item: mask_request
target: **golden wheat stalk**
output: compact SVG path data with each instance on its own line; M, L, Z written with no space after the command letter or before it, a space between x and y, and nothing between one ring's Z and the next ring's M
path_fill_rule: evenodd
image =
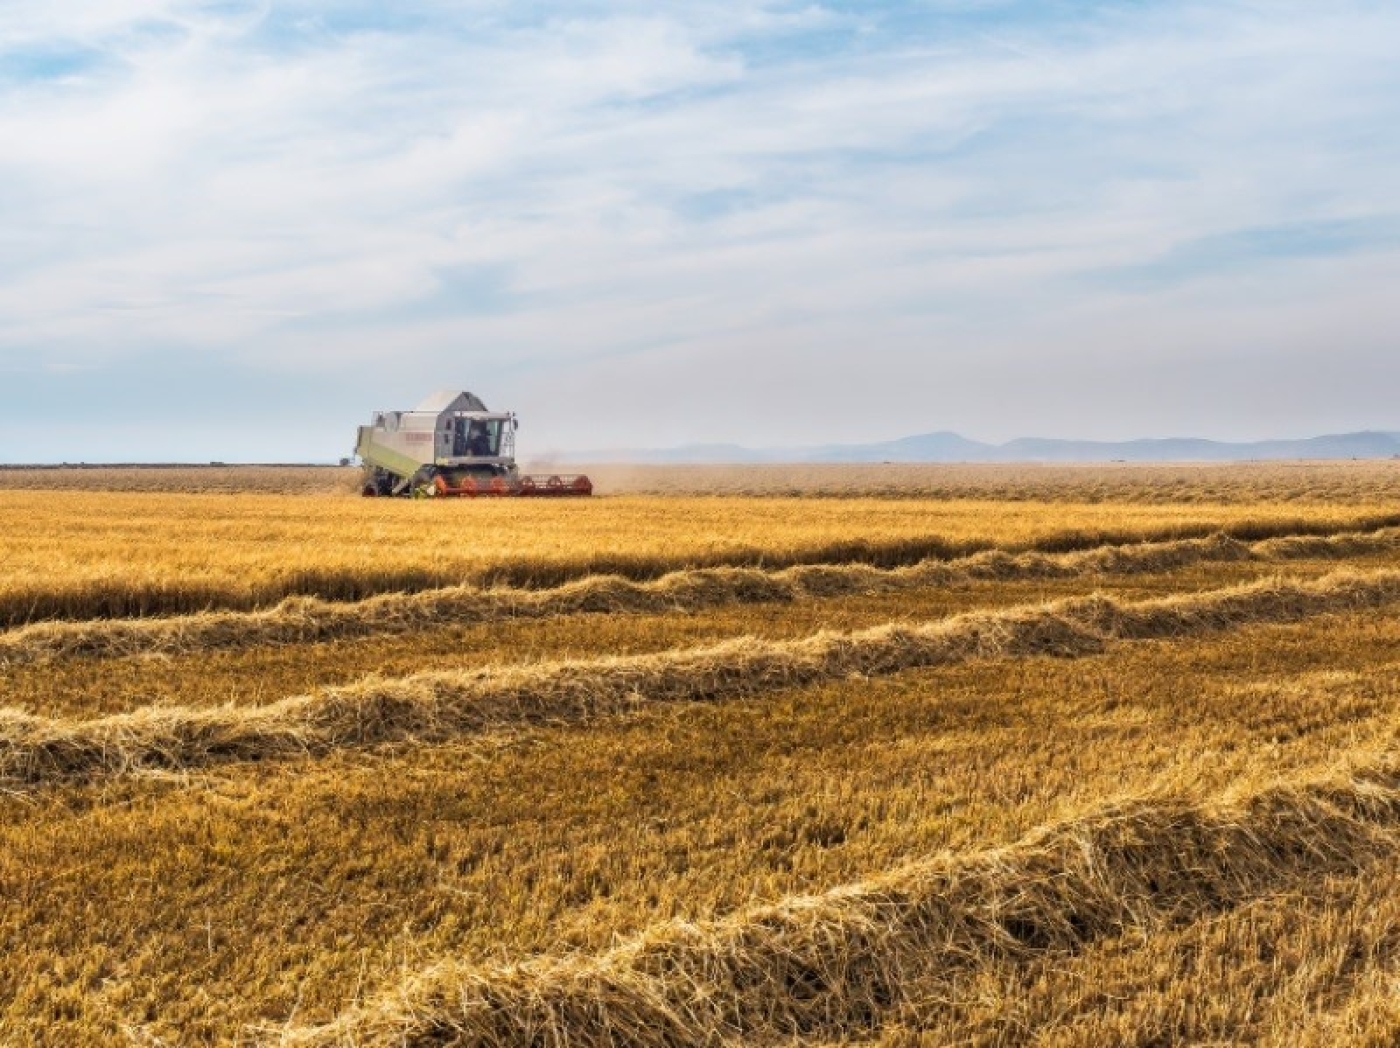
M272 608L254 612L209 612L172 618L42 623L0 634L0 665L78 657L116 657L141 654L176 654L273 644L303 643L374 634L404 634L424 628L583 613L648 614L697 611L726 605L786 602L843 595L894 592L973 581L1017 581L1168 572L1199 564L1249 560L1264 563L1303 559L1336 559L1400 551L1400 529L1386 529L1373 533L1350 532L1332 536L1287 536L1246 544L1221 533L1207 538L1106 546L1065 554L985 552L949 562L929 560L907 567L883 569L863 564L804 565L776 571L740 568L700 569L673 573L647 583L614 576L591 577L548 590L445 588L417 593L388 594L352 603L293 597Z
M326 1027L283 1031L282 1044L307 1046L452 1045L498 1048L523 1044L583 1048L621 1045L728 1044L841 1034L869 1027L901 1004L904 988L918 981L926 1008L929 985L952 986L970 970L1073 951L1108 937L1181 923L1332 873L1352 873L1400 848L1400 767L1389 753L1368 768L1310 782L1274 786L1222 805L1181 796L1143 796L1034 832L1014 845L970 855L942 855L816 895L795 897L704 924L668 922L599 955L548 957L484 967L446 961L410 977L373 1002L350 1009Z
M825 632L792 642L741 638L712 646L644 655L423 673L395 679L370 678L355 684L257 706L147 707L133 712L86 720L42 717L13 709L0 709L0 781L27 784L150 768L191 768L226 760L263 759L406 740L437 741L479 732L549 722L572 722L628 711L649 702L715 701L740 698L855 675L887 675L914 668L941 666L981 657L1045 655L1076 657L1097 653L1114 640L1198 636L1257 623L1288 623L1323 614L1378 608L1400 600L1400 571L1339 572L1309 583L1276 579L1197 594L1134 602L1099 596L959 616L918 625L888 625L850 633Z

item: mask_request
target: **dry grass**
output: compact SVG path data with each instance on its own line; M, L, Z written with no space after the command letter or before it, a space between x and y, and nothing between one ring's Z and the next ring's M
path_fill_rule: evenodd
M1388 466L930 473L910 486L960 485L979 500L611 497L580 504L411 504L288 495L7 492L0 499L11 537L0 599L11 623L67 615L106 620L25 625L0 637L8 656L0 697L0 1041L6 1044L722 1044L931 1046L957 1044L1394 1043L1400 1017L1400 749L1400 562Z

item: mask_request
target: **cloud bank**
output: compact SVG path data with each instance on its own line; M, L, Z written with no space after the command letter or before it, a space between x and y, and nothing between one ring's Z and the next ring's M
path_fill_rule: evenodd
M524 451L713 440L783 445L868 440L945 428L996 441L1032 433L1088 438L1191 434L1233 440L1368 427L1399 430L1396 284L1400 274L1399 12L1390 4L892 2L884 4L551 2L292 3L58 0L0 10L0 459L331 458L347 453L354 425L373 408L409 406L432 388L459 384L522 414Z

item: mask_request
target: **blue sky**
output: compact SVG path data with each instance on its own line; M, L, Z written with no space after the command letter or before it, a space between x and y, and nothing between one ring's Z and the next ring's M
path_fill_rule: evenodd
M721 441L760 445L861 441L950 428L981 439L1192 435L1236 439L1400 426L1400 9L1392 3L1024 3L977 0L885 3L593 2L330 3L0 0L0 460L335 459L372 409L410 406L434 388L459 385L522 415L522 452Z

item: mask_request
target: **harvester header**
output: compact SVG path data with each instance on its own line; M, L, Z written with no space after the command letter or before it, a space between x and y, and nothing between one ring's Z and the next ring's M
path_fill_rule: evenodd
M409 496L418 497L575 497L592 495L592 482L584 475L520 475L515 460L516 416L510 412L493 412L471 392L447 390L435 393L411 411L375 411L369 426L359 426L355 451L365 470L362 494L367 497Z

